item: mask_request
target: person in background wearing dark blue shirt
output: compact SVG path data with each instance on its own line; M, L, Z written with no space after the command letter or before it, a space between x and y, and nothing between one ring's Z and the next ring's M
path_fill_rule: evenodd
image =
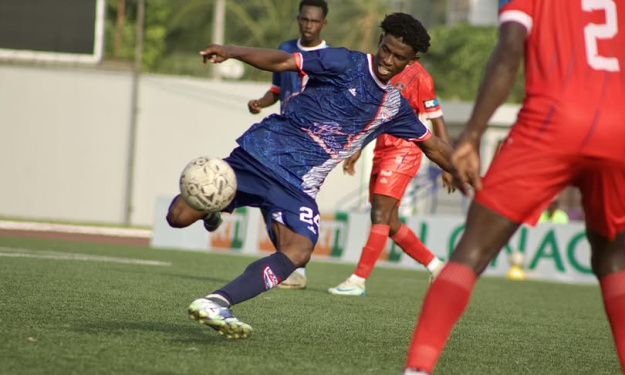
M328 6L325 0L302 0L299 5L299 13L297 17L297 21L299 26L300 36L298 39L289 40L281 43L278 49L289 53L310 51L325 48L328 46L325 41L321 37L320 33L327 23ZM296 95L302 90L305 77L299 75L297 72L288 71L284 72L274 72L272 76L272 85L262 98L248 101L248 108L251 114L256 114L260 113L261 109L268 107L280 100L280 113L283 114L288 101L292 96Z
M225 159L235 171L238 186L234 200L223 211L228 213L241 206L259 207L266 222L268 234L278 251L251 263L240 276L221 288L193 301L189 307L190 318L209 326L228 338L247 338L253 329L232 314L231 306L250 299L278 285L295 270L308 262L318 238L320 216L315 199L320 187L331 170L384 132L416 143L428 158L450 173L451 146L431 133L418 119L409 103L388 81L417 59L417 53L428 50L430 37L419 21L404 13L394 13L384 18L377 54L373 55L340 48L327 48L314 51L289 53L284 51L212 44L200 52L204 62L220 63L232 57L260 69L274 72L297 71L309 77L305 89L291 99L283 115L272 114L249 128L236 142L240 145ZM178 228L186 227L205 217L220 214L195 210L178 196L172 203L167 215L168 225ZM464 186L457 186L465 192Z

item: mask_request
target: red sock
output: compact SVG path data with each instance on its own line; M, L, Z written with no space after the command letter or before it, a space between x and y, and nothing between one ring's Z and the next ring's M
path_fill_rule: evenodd
M362 250L361 256L358 263L356 271L353 273L357 276L364 278L368 278L377 260L385 247L390 230L390 226L381 224L373 224L366 244L365 245Z
M408 352L406 368L417 369L431 373L454 325L463 313L467 305L477 277L472 269L461 264L449 262L431 285L425 298Z
M419 239L410 228L403 224L402 224L397 233L390 238L407 254L422 265L427 266L435 257L423 243Z
M625 271L620 271L606 276L600 279L600 283L605 309L611 328L617 352L622 370L625 371Z

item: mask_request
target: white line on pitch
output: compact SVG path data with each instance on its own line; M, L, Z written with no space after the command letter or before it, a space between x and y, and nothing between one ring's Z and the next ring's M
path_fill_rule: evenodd
M47 251L36 251L27 249L0 247L0 257L14 257L46 259L65 260L99 261L106 262L128 264L150 265L155 266L171 266L171 262L164 262L151 260L147 260L127 258L121 258L83 254L77 254L57 252Z
M98 227L71 225L44 223L20 222L0 220L0 229L11 230L38 231L82 234L114 236L121 237L129 237L150 238L152 230L135 229L108 227Z

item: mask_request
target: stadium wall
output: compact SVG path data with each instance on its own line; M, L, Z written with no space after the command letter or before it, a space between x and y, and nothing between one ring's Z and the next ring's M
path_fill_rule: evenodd
M0 172L4 182L0 199L0 217L32 220L119 225L124 224L129 152L132 77L130 72L82 68L12 65L0 65ZM249 114L246 104L249 99L259 97L267 90L269 83L219 82L193 78L144 75L140 78L136 141L135 145L130 224L134 226L153 226L155 203L158 196L174 194L178 188L178 176L187 161L202 154L224 157L236 146L235 139L261 117ZM348 208L357 200L362 198L368 175L367 157L364 157L355 177L346 177L338 168L329 175L318 197L321 212L331 212ZM495 115L492 122L501 128L490 131L492 138L483 143L486 166L497 142L514 118L516 107L503 107ZM443 103L446 121L451 125L460 124L469 116L470 103ZM444 195L439 200L447 202L445 213L462 214L461 194ZM278 105L262 112L266 115L278 110Z
M527 279L586 284L597 283L590 266L590 248L585 236L583 222L564 225L540 224L535 227L523 226L487 268L484 275L505 276L511 268L510 256L514 251L522 254L522 265ZM227 251L240 254L259 255L271 253L275 251L267 235L265 225L258 208L237 210L231 215L223 215L224 223L216 232L208 233L199 222L185 229L173 229L166 224L165 215L172 196L163 196L158 199L154 226L150 245L155 248L179 249L201 251ZM314 259L357 263L362 249L366 242L370 219L368 213L356 213L339 212L322 215L318 243L313 254ZM464 228L464 219L459 216L412 216L403 219L436 256L444 260L448 259ZM390 239L378 262L383 264L425 270L422 266L404 254Z

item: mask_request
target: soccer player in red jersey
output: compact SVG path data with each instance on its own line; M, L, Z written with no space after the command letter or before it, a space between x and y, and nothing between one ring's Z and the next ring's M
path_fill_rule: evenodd
M428 269L434 278L442 269L443 264L419 239L414 232L399 220L398 209L400 201L408 185L417 172L421 163L422 153L414 144L387 134L377 137L369 187L370 194L372 227L355 271L346 281L333 288L329 288L328 292L335 295L365 296L365 281L369 276L385 246L387 238L390 237L407 254ZM432 122L434 134L448 142L449 140L443 119L443 114L435 93L433 79L420 63L415 61L390 81L408 101L417 115ZM343 162L343 171L351 175L355 174L354 165L360 156L360 152ZM452 188L452 177L446 171L443 175L443 184L450 192Z
M465 231L449 261L431 286L425 298L408 352L405 374L427 374L432 372L455 323L464 312L477 278L523 222L534 223L553 197L569 184L581 190L586 218L587 237L591 247L591 267L598 280L621 367L625 370L625 199L623 195L625 184L625 6L622 1L604 0L512 0L501 6L499 39L490 60L471 116L451 159L457 178L474 186L477 192L468 213ZM490 117L509 92L523 56L525 61L526 96L516 122L484 178L480 179L479 142Z

